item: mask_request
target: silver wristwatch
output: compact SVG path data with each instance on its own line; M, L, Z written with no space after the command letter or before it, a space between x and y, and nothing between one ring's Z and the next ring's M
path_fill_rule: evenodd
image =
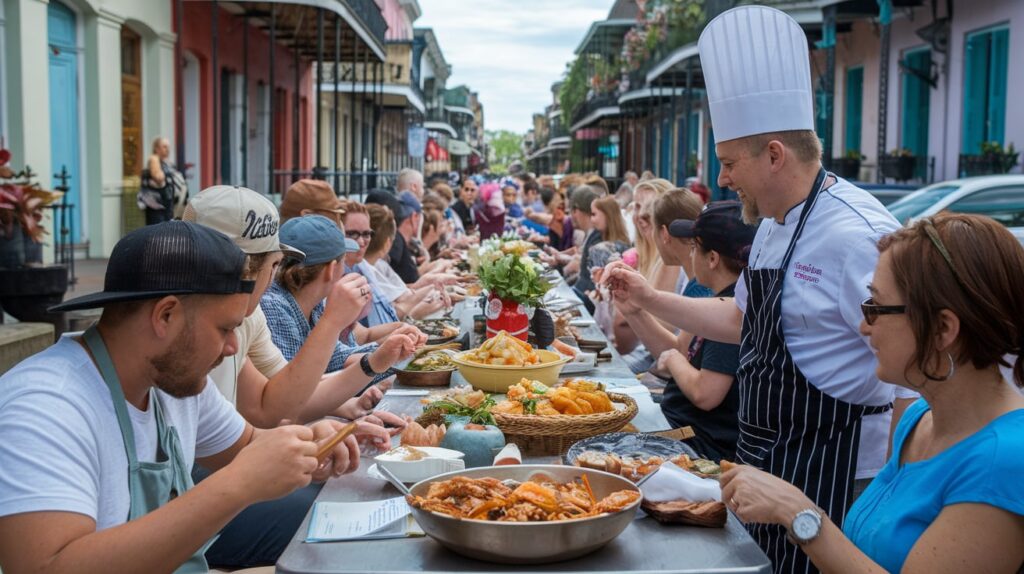
M822 526L822 514L816 509L805 509L796 514L789 527L787 536L792 543L799 546L806 544L812 541L820 534Z

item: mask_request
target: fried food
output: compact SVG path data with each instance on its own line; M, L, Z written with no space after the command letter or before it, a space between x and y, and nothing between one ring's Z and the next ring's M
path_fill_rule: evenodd
M540 364L540 358L531 345L510 335L505 331L500 331L498 334L484 342L479 348L469 351L463 356L466 361L488 365L521 366Z
M506 393L507 399L494 407L491 413L550 415L578 415L610 412L615 410L611 400L600 383L581 379L568 380L562 386L550 388L537 381L531 381L525 378L510 387Z
M425 498L411 495L406 497L411 506L425 510L443 513L456 518L515 522L570 520L620 511L628 507L640 498L640 492L629 490L615 491L599 501L594 495L585 475L571 482L561 483L543 478L521 483L512 483L492 478L473 479L465 477L455 477L446 481L432 483Z
M609 472L620 475L635 482L652 472L666 462L665 458L658 456L619 456L615 454L595 451L584 451L573 460L576 466ZM703 478L717 478L725 469L712 461L698 458L694 459L684 453L670 458L666 460L693 474Z
M414 421L409 421L407 425L401 434L400 445L405 446L425 446L434 447L439 446L445 435L446 431L444 424L432 424L425 427Z

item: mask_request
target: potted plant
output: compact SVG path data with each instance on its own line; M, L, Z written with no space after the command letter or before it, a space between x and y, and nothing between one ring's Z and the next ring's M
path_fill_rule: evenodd
M833 158L831 168L836 175L845 179L858 179L859 173L862 159L866 159L861 154L859 150L849 150L841 157L837 158Z
M981 152L979 155L969 154L961 154L960 159L959 172L961 176L970 176L1008 173L1018 163L1020 154L1015 149L1012 142L1005 150L1000 142L994 141L980 143Z
M884 177L893 179L897 181L904 182L914 178L917 162L917 158L909 149L903 148L898 148L881 157L879 161L879 166Z
M8 165L12 155L5 149L0 149L0 306L19 321L43 321L55 323L58 335L62 332L63 316L49 315L45 309L62 301L68 285L67 267L60 265L42 266L42 239L46 231L41 225L44 208L61 197L63 193L44 190L32 180L33 175L28 168L16 173Z
M529 323L535 309L551 285L541 278L539 265L525 254L518 251L519 244L531 245L522 241L502 242L498 248L488 247L481 253L478 271L481 286L487 293L488 301L486 309L488 338L503 330L524 341L528 339Z
M42 264L42 239L46 231L40 224L42 220L44 208L61 197L63 193L44 190L37 184L31 181L33 175L28 168L16 173L7 165L12 157L8 150L0 148L0 268L19 268L27 264Z

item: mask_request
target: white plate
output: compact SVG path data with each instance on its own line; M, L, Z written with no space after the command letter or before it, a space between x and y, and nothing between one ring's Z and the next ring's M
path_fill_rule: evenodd
M466 468L463 459L464 454L458 451L436 447L415 447L416 449L424 452L428 457L414 461L404 461L388 457L387 453L376 456L374 460L377 464L386 466L396 478L405 482L417 482L436 475Z
M596 320L585 318L580 317L569 320L569 324L572 326L583 327L592 326L596 324Z

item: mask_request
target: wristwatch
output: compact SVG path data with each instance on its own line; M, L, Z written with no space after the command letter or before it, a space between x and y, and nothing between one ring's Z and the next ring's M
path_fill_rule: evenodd
M365 375L372 378L379 374L371 366L369 358L370 354L366 353L361 356L359 363L360 367Z
M801 546L812 541L820 534L822 526L822 514L816 509L805 509L796 514L788 530L787 536L790 541L797 546Z

